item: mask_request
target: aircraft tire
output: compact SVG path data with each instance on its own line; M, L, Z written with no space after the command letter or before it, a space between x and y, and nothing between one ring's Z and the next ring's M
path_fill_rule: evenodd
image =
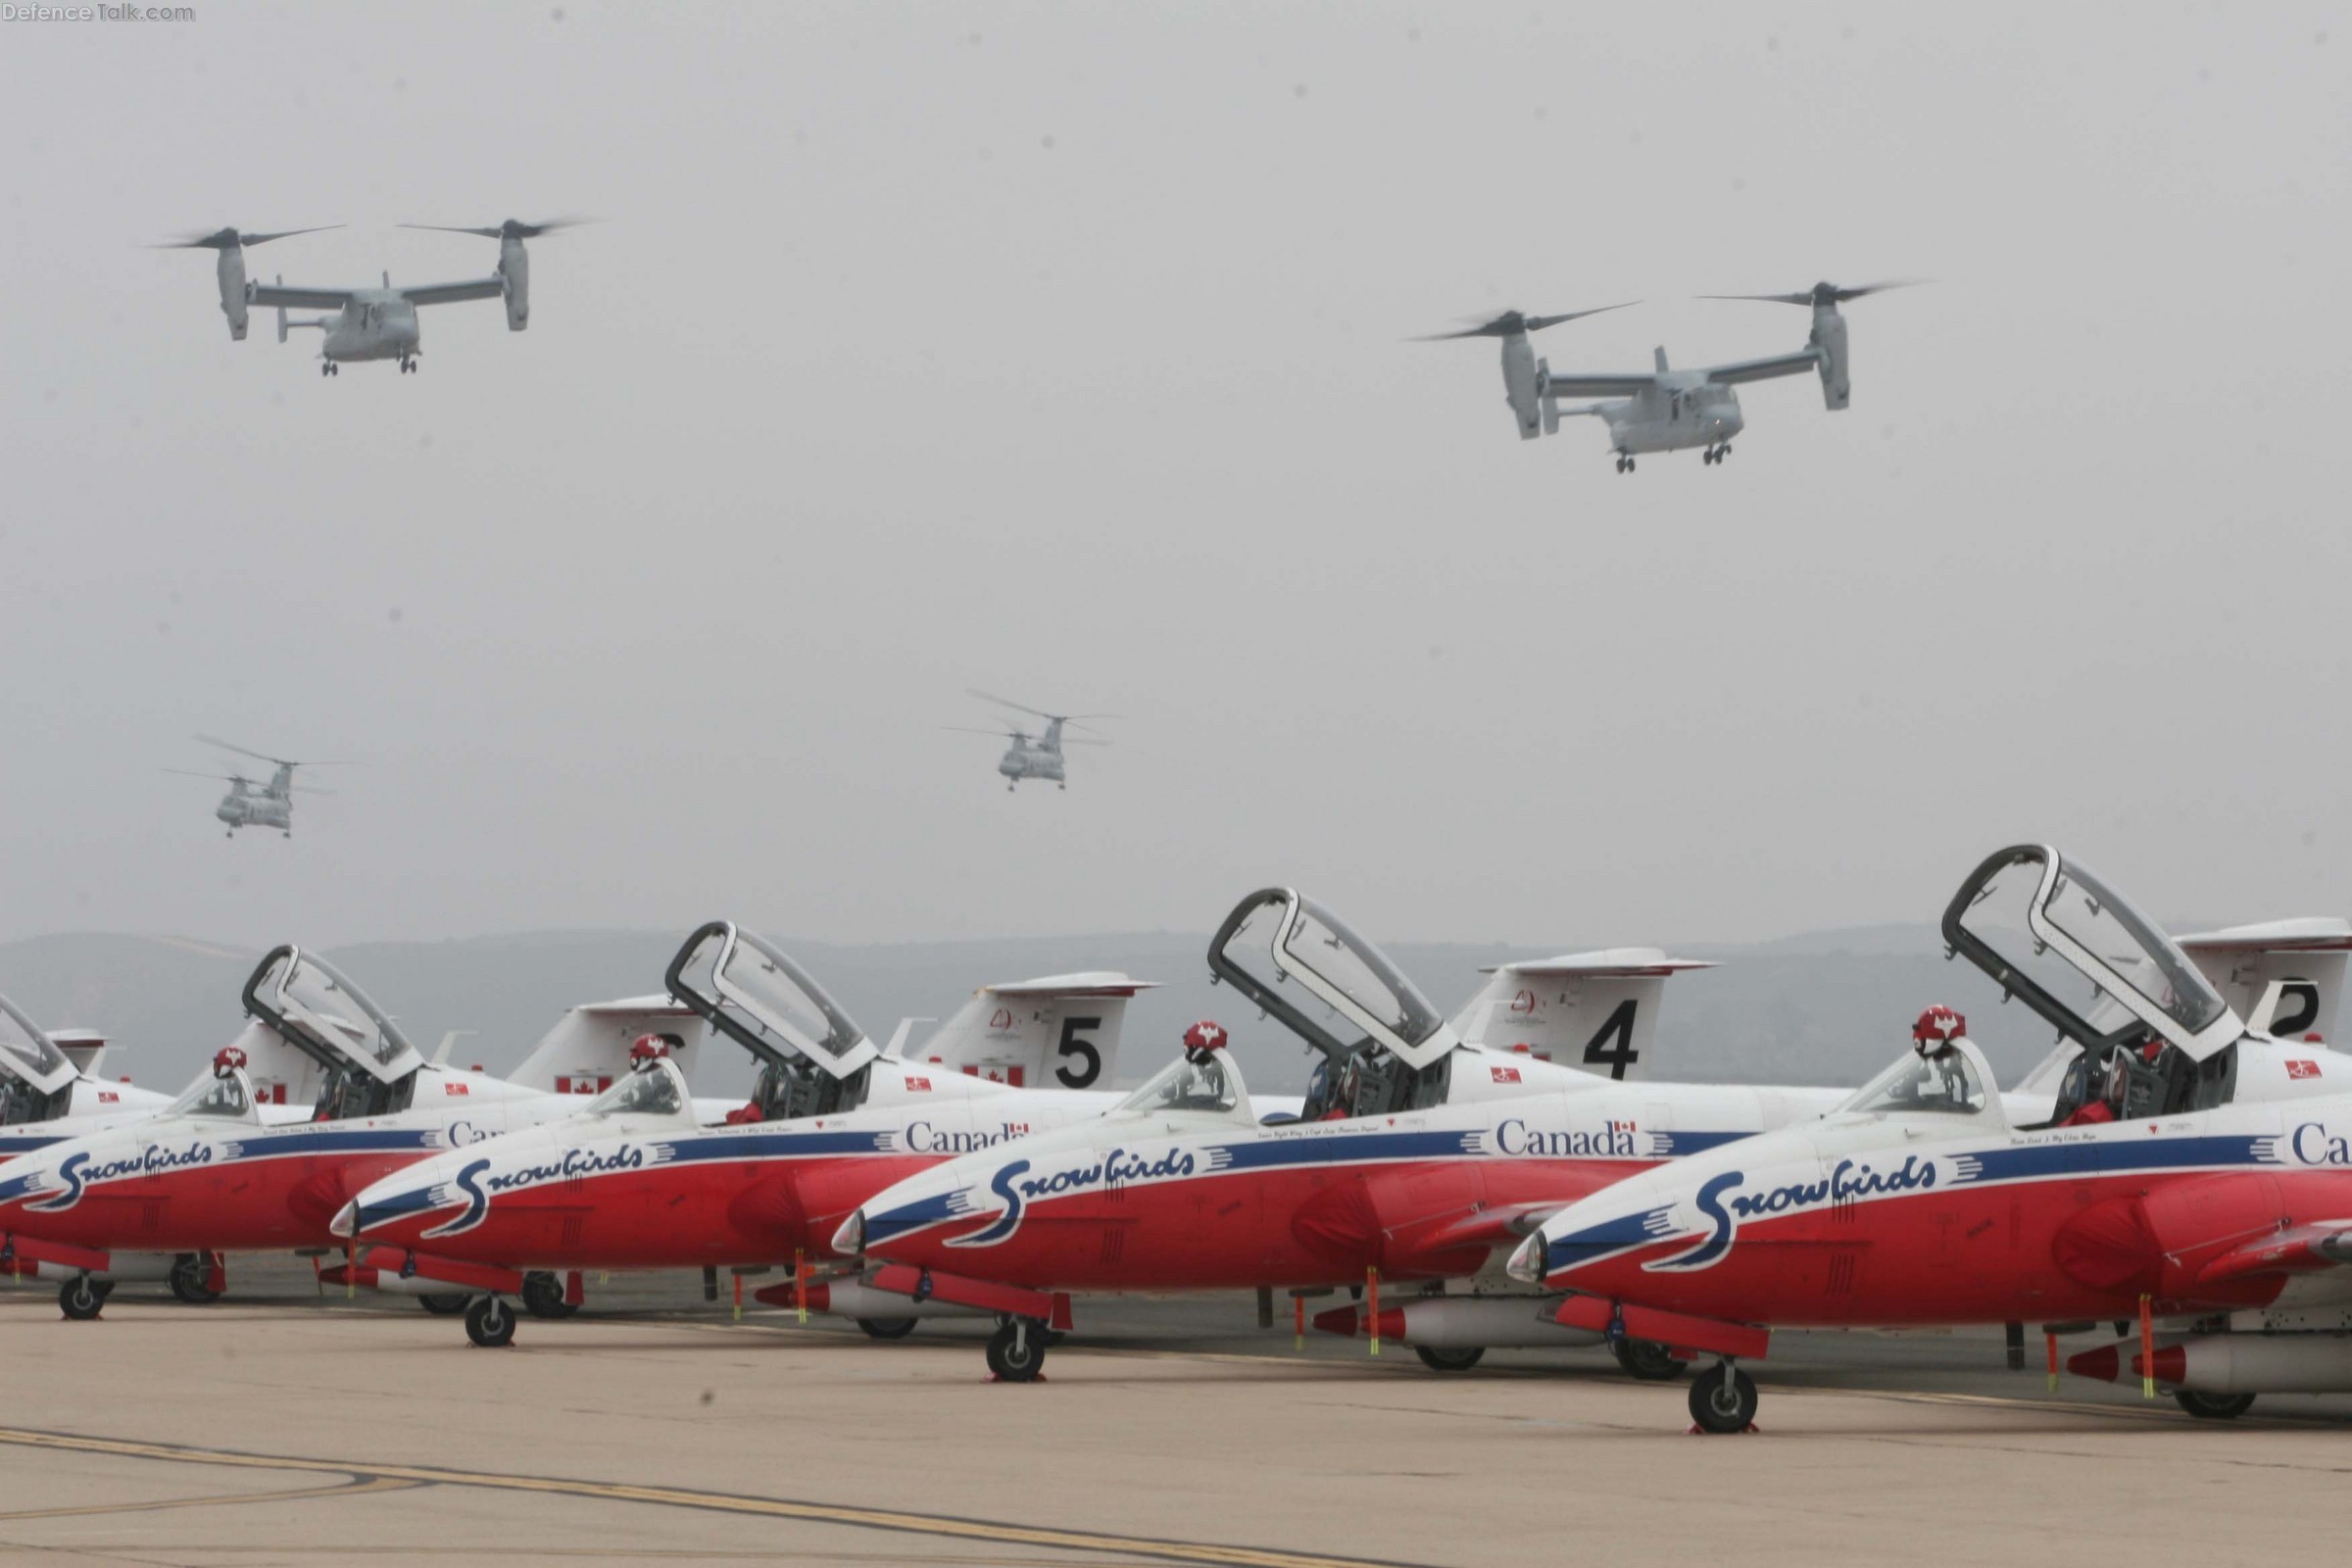
M206 1284L210 1270L202 1253L186 1253L176 1257L169 1279L169 1287L174 1298L185 1304L205 1304L217 1299L219 1295Z
M466 1312L469 1298L461 1293L420 1295L417 1299L423 1310L432 1315L456 1315Z
M91 1321L99 1316L111 1288L93 1281L85 1273L64 1283L60 1292L60 1305L65 1318L74 1321Z
M1688 1372L1689 1363L1673 1356L1668 1347L1645 1341L1621 1340L1614 1348L1614 1354L1622 1369L1636 1379L1645 1381L1674 1381Z
M1457 1373L1471 1370L1483 1357L1486 1348L1443 1348L1415 1344L1412 1348L1424 1365L1435 1372Z
M1024 1338L1019 1324L1009 1323L996 1330L987 1343L986 1358L989 1369L999 1381L1009 1383L1027 1383L1039 1378L1046 1350L1041 1325L1032 1324Z
M1691 1384L1688 1404L1694 1423L1704 1432L1716 1434L1744 1433L1752 1424L1759 1397L1752 1379L1726 1361L1699 1374Z
M470 1299L466 1309L466 1326L469 1340L478 1348L503 1348L512 1344L515 1328L515 1313L498 1295L487 1295Z
M879 1341L895 1341L907 1337L916 1328L917 1318L859 1318L855 1320L858 1328L870 1338Z
M525 1275L521 1296L524 1307L533 1316L549 1319L568 1318L579 1310L578 1306L565 1300L563 1280L551 1273L535 1271Z
M2227 1395L2218 1395L2183 1389L2176 1391L2174 1396L2180 1407L2192 1417L2209 1420L2233 1420L2244 1414L2255 1402L2256 1395L2250 1393Z

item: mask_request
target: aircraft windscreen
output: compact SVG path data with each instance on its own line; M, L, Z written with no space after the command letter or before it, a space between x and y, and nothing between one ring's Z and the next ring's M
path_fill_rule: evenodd
M388 1068L413 1050L397 1028L359 989L315 955L301 954L279 983L278 998L289 1018L308 1027L324 1042L351 1057Z
M1281 963L1274 944L1290 905L1288 892L1268 889L1246 900L1239 917L1228 916L1228 925L1211 953L1211 968L1312 1046L1328 1054L1340 1054L1366 1043L1364 1032L1297 980Z
M678 1073L666 1062L631 1074L603 1093L590 1102L585 1113L595 1115L641 1114L675 1115L682 1109L685 1097Z
M1238 1068L1225 1052L1206 1053L1197 1061L1188 1054L1177 1058L1120 1102L1111 1115L1152 1115L1175 1112L1247 1114L1247 1093Z
M2050 923L2105 963L2125 984L2190 1034L2200 1032L2225 1014L2227 1004L2169 937L2081 863L2067 858L2042 911Z
M1978 1114L1985 1108L1987 1091L1967 1054L1957 1049L1928 1058L1910 1051L1839 1107L1841 1111L1859 1113L1927 1113L1964 1115Z
M1979 887L1959 920L1961 927L2021 977L2041 989L2076 1020L2069 1032L2084 1043L2097 1040L2129 1020L2079 967L2044 944L2030 928L2029 914L2044 874L2045 862L2038 858L2016 858L2005 863Z
M0 997L0 1067L44 1087L51 1087L60 1072L70 1073L73 1067L63 1052L6 999Z
M1312 972L1349 1000L1373 1021L1408 1045L1418 1045L1442 1027L1443 1017L1376 946L1359 936L1334 913L1310 899L1300 898L1298 917L1282 953L1294 965Z
M866 1039L863 1032L806 972L780 952L754 934L737 930L737 940L712 977L719 994L752 1016L764 1030L782 1035L789 1044L838 1059Z
M187 1117L245 1120L256 1120L250 1092L242 1073L231 1072L203 1079L194 1084L172 1104L164 1114Z

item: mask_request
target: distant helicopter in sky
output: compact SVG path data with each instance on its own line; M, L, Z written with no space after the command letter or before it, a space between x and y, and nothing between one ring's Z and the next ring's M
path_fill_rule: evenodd
M227 824L227 836L233 838L238 827L275 827L290 839L294 793L330 794L335 792L293 783L295 770L301 766L345 765L337 762L307 762L270 757L220 739L199 734L194 737L203 743L274 764L270 779L258 782L236 772L214 774L174 768L163 769L175 774L222 779L232 786L216 808L215 816Z
M1079 720L1118 716L1110 714L1054 714L973 689L967 689L973 697L1048 720L1043 730L1034 738L1014 722L1000 730L983 730L962 726L946 726L966 733L1002 734L1009 738L1010 745L998 763L998 771L1007 779L1007 791L1016 789L1022 779L1040 779L1055 781L1057 788L1066 789L1063 749L1065 745L1109 745L1108 739L1064 736L1064 728L1086 728Z

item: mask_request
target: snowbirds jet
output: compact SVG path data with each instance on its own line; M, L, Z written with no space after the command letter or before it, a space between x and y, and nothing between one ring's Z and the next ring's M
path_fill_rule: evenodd
M332 1222L355 1246L348 1278L379 1289L466 1294L467 1335L478 1347L512 1343L516 1319L503 1297L518 1293L533 1270L565 1273L575 1294L580 1270L795 1266L795 1287L769 1287L759 1299L776 1301L802 1282L843 1217L873 1191L961 1151L1099 1114L1119 1098L1090 1088L1112 1072L1127 1002L1153 983L1107 971L1057 976L983 989L925 1044L926 1060L879 1049L806 970L762 937L718 920L693 931L668 967L668 992L762 1063L753 1099L722 1127L698 1128L685 1101L684 1079L665 1061L649 1062L591 1105L588 1116L451 1152L397 1172L360 1192ZM883 1322L852 1287L838 1287L829 1303L882 1339L908 1333L920 1312L905 1300Z
M350 1196L399 1164L584 1109L595 1098L580 1091L600 1077L608 1082L648 1034L691 1061L682 1010L662 997L574 1010L509 1081L423 1060L381 1009L317 955L286 945L265 955L241 994L249 1025L187 1091L157 1113L47 1145L0 1164L0 1272L62 1279L60 1305L70 1319L95 1318L117 1281L165 1278L182 1299L208 1299L224 1289L223 1252L328 1247L327 1223ZM289 1096L288 1089L316 1089L316 1102Z
M39 1149L64 1137L152 1113L171 1103L172 1097L124 1083L107 1083L95 1076L106 1046L102 1038L79 1031L44 1032L6 997L0 995L0 1158Z
M1690 1414L1708 1432L1744 1430L1757 1408L1756 1387L1737 1361L1765 1354L1771 1325L1846 1326L2042 1320L2051 1336L2139 1318L2137 1354L2112 1344L2073 1357L2074 1372L2112 1379L2123 1367L2169 1388L2192 1416L2237 1416L2260 1392L2352 1391L2352 1060L2314 1040L2278 1037L2317 1022L2345 963L2340 921L2267 926L2204 942L2241 977L2251 957L2272 964L2250 1018L2242 1018L2181 948L2081 863L2031 844L1997 852L1967 879L1942 917L1944 941L2060 1032L2070 1058L2051 1116L2027 1124L2005 1110L1982 1054L1949 1008L1924 1014L1913 1048L1827 1120L1694 1156L1602 1192L1551 1216L1511 1260L1513 1276L1568 1293L1555 1319L1614 1336L1644 1336L1722 1359L1693 1382Z
M1446 1282L1476 1282L1549 1212L1650 1165L1820 1115L1845 1097L1842 1090L1642 1082L1632 1033L1676 970L1703 966L1650 950L1621 950L1498 968L1487 989L1449 1025L1383 954L1318 903L1279 887L1244 899L1210 943L1210 969L1324 1056L1299 1122L1263 1127L1249 1115L1240 1068L1229 1052L1188 1052L1101 1121L972 1152L874 1196L844 1226L833 1247L873 1266L864 1289L987 1307L1007 1319L988 1348L991 1369L1008 1381L1036 1377L1049 1330L1069 1323L1069 1293L1365 1288L1367 1301L1318 1315L1318 1328L1406 1342L1433 1370L1466 1370L1491 1347L1590 1347L1603 1336L1551 1321L1556 1302L1493 1279L1506 1294L1442 1295ZM1682 1368L1662 1348L1618 1337L1611 1346L1636 1376L1672 1377ZM1581 1067L1541 1059L1529 1037L1556 1046L1585 1042ZM1403 1288L1383 1306L1381 1286Z

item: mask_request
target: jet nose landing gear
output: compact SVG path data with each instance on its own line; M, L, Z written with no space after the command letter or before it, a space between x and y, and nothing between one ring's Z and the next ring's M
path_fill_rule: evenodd
M1040 1379L1048 1339L1046 1325L1031 1319L1015 1317L1004 1321L986 1344L986 1361L989 1369L998 1381L1008 1383L1027 1383Z
M1741 1433L1751 1429L1759 1396L1752 1380L1727 1358L1693 1379L1689 1397L1689 1405L1696 1430L1712 1434Z
M479 1348L504 1348L512 1343L515 1329L515 1314L499 1296L494 1294L475 1298L466 1309L466 1325L469 1340Z

